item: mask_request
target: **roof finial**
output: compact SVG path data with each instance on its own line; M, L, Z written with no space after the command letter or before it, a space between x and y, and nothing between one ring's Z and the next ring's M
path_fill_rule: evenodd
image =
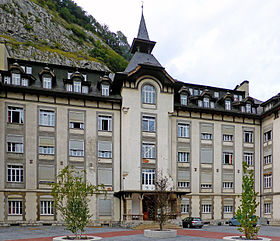
M143 15L143 10L144 0L140 1L142 2L141 9L142 7L142 13Z

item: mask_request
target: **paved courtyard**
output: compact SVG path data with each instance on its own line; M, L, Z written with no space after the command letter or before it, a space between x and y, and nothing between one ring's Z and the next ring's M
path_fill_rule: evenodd
M66 235L71 233L60 226L50 226L28 227L0 227L0 240L3 241L7 240L20 241L52 241L52 237ZM223 236L235 234L239 233L236 227L226 226L205 226L201 229L178 229L178 237L167 240L174 241L196 241L210 241L221 240ZM153 241L158 239L145 238L143 235L143 230L135 230L119 228L87 228L85 233L90 234L96 236L103 237L105 241L110 240L122 241L130 240L143 241L148 240ZM260 236L264 236L272 238L273 241L280 241L280 227L266 226L262 226L260 232Z

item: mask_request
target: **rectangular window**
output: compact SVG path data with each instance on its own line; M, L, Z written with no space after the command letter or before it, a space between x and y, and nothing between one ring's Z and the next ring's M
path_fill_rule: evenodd
M202 107L203 105L203 104L202 100L198 100L198 107Z
M112 168L98 168L98 184L103 184L107 186L112 186Z
M187 104L187 95L185 95L181 94L180 96L181 104L182 106L186 106Z
M227 110L231 110L231 101L229 100L225 100L225 109Z
M195 89L193 90L194 96L197 96L199 92L198 93L198 89Z
M151 158L156 158L155 144L143 143L142 146L142 157L144 158L153 159Z
M250 166L254 166L254 154L252 153L246 153L248 152L244 153L244 161Z
M233 163L233 153L228 152L224 152L223 155L223 164L232 165Z
M178 187L181 188L189 188L190 186L190 182L184 181L179 181L178 183Z
M272 210L271 206L272 208L272 203L264 203L264 214L271 214L271 208Z
M22 183L23 181L23 177L24 171L23 166L19 165L8 165L7 168L7 182L9 182Z
M15 85L20 85L20 74L12 73L12 84Z
M82 93L86 94L90 91L89 90L88 86L82 86Z
M229 142L233 141L233 135L227 134L223 134L223 141Z
M42 126L55 126L55 113L54 111L44 110L40 110L39 124Z
M267 165L272 163L272 155L266 155L268 156L264 156L264 164Z
M55 153L55 141L54 137L49 137L45 136L47 137L39 137L39 154L48 155L54 155Z
M22 201L9 200L8 203L8 214L11 215L22 215Z
M226 205L225 207L224 205L224 213L233 213L233 206Z
M208 133L201 133L201 139L204 140L212 140L212 134Z
M7 152L19 153L23 153L24 151L24 140L23 136L20 136L8 135L6 139L7 143Z
M11 84L11 80L10 76L4 76L4 84Z
M233 182L223 182L223 188L226 189L232 189L233 187Z
M87 74L82 74L82 75L84 79L84 81L87 81Z
M214 92L214 96L215 98L219 98L219 92Z
M38 177L39 183L45 183L43 184L50 183L54 183L55 179L55 167L54 165L50 165L44 164L39 163L38 166Z
M67 75L67 79L70 79L72 74L74 74L72 72L68 72Z
M111 200L109 199L101 199L101 197L98 201L98 212L99 216L111 216L112 214Z
M244 131L244 142L247 143L253 143L253 132L251 131Z
M54 215L54 202L52 201L40 201L40 215Z
M190 95L193 95L193 89L191 88L189 88Z
M272 186L272 174L268 173L270 174L264 174L264 188L271 188Z
M212 169L201 169L201 188L207 189L212 188L213 176L213 174Z
M43 88L50 89L52 88L52 78L50 77L43 77Z
M264 142L266 142L272 139L272 130L265 132L264 135Z
M101 86L101 90L102 96L109 96L109 92L110 86L108 85L102 84Z
M74 129L84 129L84 112L80 112L70 111L69 114L69 128Z
M178 123L178 137L187 138L189 138L189 126L190 128L189 124L182 123Z
M181 213L189 213L189 204L181 204Z
M32 74L32 67L28 66L26 66L26 74Z
M70 140L69 143L69 154L70 156L83 157L84 155L84 141L82 140Z
M28 84L28 79L24 78L22 78L22 86L26 86L27 88Z
M153 169L143 169L142 172L142 189L145 190L154 190L155 178L155 170Z
M244 114L245 110L245 106L241 106L241 112L243 112Z
M212 205L206 204L207 205L202 205L202 213L211 213Z
M67 91L72 92L73 90L73 85L71 84L66 84L66 87Z
M112 142L106 141L99 141L98 144L98 157L101 158L112 158Z
M207 148L208 147L203 147L202 149L201 147L200 154L200 159L201 163L205 163L208 164L213 163L213 149L211 147Z
M246 104L246 111L247 113L251 113L251 104Z
M209 102L210 104L209 99L210 98L204 98L203 100L203 104L205 108L209 108L210 106Z
M8 119L7 122L10 123L14 123L23 124L24 122L24 112L23 108L15 107L8 106L8 116L7 114Z
M98 118L98 130L103 131L112 131L112 116L103 115L99 115Z
M74 80L73 84L74 89L73 87L74 91L75 92L80 93L81 91L81 82L75 81Z
M189 162L189 153L187 152L178 152L178 162Z
M215 107L215 103L211 101L210 104L210 108L214 109Z
M142 119L142 131L149 132L155 132L155 117L147 116L143 116Z

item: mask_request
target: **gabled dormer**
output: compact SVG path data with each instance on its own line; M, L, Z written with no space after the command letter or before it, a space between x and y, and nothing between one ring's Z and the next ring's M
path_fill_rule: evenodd
M218 103L223 106L225 110L232 110L232 104L234 101L234 97L232 93L228 92L218 100Z
M101 78L100 78L97 84L97 87L100 92L102 96L109 96L111 91L112 84L112 80L108 77L110 76L105 75Z
M235 102L234 105L235 106L243 113L254 114L258 113L257 112L257 108L259 105L260 104L256 104L253 98L248 96L248 97L245 98L240 101Z
M52 89L56 84L56 77L54 72L48 67L44 67L39 73L39 79L40 77L41 84L44 89Z
M65 87L67 91L72 92L79 93L88 94L90 89L91 83L85 79L85 75L84 75L78 71L76 71L76 72L68 74L67 79L64 79L64 81Z
M190 93L187 87L186 86L182 86L180 90L178 92L180 96L180 102L181 106L186 106L188 105L188 101L190 94Z

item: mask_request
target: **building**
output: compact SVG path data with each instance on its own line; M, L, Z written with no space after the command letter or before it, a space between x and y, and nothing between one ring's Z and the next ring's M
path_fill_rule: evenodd
M181 82L173 79L151 53L155 44L149 38L144 18L142 14L138 35L132 43L131 51L134 55L124 72L112 74L94 70L34 62L11 58L1 43L0 82L0 218L1 224L30 223L52 223L61 222L53 207L53 201L48 184L56 181L56 176L62 168L69 164L78 170L86 170L86 179L94 184L104 183L108 191L107 199L102 195L91 198L90 208L93 215L92 222L96 224L116 223L121 221L129 223L152 219L154 211L150 201L153 196L154 182L159 171L172 177L174 190L170 203L170 216L177 221L186 216L200 216L203 220L214 221L226 220L232 217L239 204L238 196L242 191L242 162L246 161L255 172L255 186L260 204L257 215L269 218L271 224L280 224L280 186L274 184L280 183L279 171L280 165L278 145L280 141L276 138L280 132L280 122L278 116L280 105L280 95L275 96L263 103L249 96L249 81L244 81L234 89L227 89Z

